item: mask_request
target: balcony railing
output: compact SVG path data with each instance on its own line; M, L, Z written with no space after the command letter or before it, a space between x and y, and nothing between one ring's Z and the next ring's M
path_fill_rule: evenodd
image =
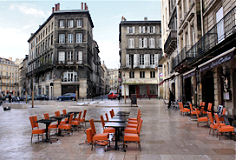
M190 48L188 47L184 47L178 55L174 58L172 67L175 69L187 59L188 59L188 62L192 62L197 60L203 56L205 56L208 52L230 36L236 33L236 26L235 19L236 7L235 7L225 15L217 24L213 26L213 28L208 31L201 39Z
M168 37L164 45L164 52L168 54L170 54L174 51L177 46L177 31L175 30L171 30L169 35L168 36Z
M83 61L81 60L74 60L68 61L69 60L65 61L55 61L55 64L58 65L76 65L79 64L77 65L83 64Z

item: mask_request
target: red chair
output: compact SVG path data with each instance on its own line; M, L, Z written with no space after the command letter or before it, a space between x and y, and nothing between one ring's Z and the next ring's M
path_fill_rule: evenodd
M72 127L72 123L73 115L75 114L71 113L73 114L70 114L70 116L69 120L67 124L61 123L58 127L58 129L66 131L68 131L68 133L72 133L73 132Z
M208 126L208 117L199 117L199 111L198 108L196 113L197 117L197 127L199 127L199 123L206 123Z
M199 115L200 113L200 111L196 109L195 110L190 102L189 104L190 108L191 112L190 111L191 117L193 115L197 115L197 111Z
M190 113L190 109L186 108L183 107L183 103L182 102L178 102L180 110L180 112L183 116L183 113L185 116L185 113Z
M37 116L30 116L29 118L31 125L32 129L31 140L31 144L32 142L33 135L38 135L38 143L39 141L39 136L40 134L43 138L43 134L44 134L46 130L44 129L39 129L39 126L37 122Z
M48 128L49 129L57 129L58 127L58 125L56 124L50 124ZM48 113L44 113L44 118L47 120L49 120L49 114Z

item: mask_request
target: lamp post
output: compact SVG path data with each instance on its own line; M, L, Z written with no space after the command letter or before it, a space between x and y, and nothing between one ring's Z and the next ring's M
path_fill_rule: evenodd
M125 73L123 74L123 78L124 92L124 102L126 105L126 84Z

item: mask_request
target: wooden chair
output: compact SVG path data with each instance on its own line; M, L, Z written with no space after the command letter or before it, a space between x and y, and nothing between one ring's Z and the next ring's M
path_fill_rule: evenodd
M39 141L39 136L40 134L43 138L43 134L47 131L44 129L39 129L39 126L37 122L37 116L30 116L29 118L31 125L32 129L31 140L31 144L32 142L33 135L38 135L38 143Z

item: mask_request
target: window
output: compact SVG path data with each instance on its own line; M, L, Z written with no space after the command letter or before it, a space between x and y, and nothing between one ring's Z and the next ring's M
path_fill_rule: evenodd
M78 51L76 54L77 57L76 58L78 62L82 62L82 51Z
M68 34L68 43L73 43L73 34Z
M68 28L73 28L73 20L68 20Z
M78 77L77 79L78 75L77 77L77 72L73 71L72 72L66 71L68 72L64 72L62 77L62 81L65 82L73 82L78 81Z
M150 65L154 65L155 60L154 59L154 54L150 54Z
M129 76L130 78L134 78L134 72L132 70L130 73L129 71Z
M133 26L131 27L127 27L127 33L131 33L129 34L135 33L135 27Z
M155 71L150 71L150 78L155 78Z
M134 55L132 54L130 55L129 56L129 65L132 66L133 66L134 60Z
M159 38L159 48L162 48L162 40L163 39Z
M140 54L140 65L144 65L144 54Z
M64 62L65 60L65 52L59 52L59 58L58 56L59 62Z
M139 26L139 33L145 33L145 26Z
M65 43L65 34L59 34L59 43L61 44Z
M149 47L151 48L155 48L155 39L154 38L150 38L149 41Z
M79 19L77 21L77 28L81 28L82 26L82 21L83 20Z
M74 52L71 51L67 52L67 61L73 61L73 53Z
M128 48L134 48L134 40L135 39L132 38L128 39Z
M76 33L76 43L82 43L82 33Z
M64 28L64 20L60 20L59 22L59 26L60 28Z
M140 71L140 78L145 78L145 72L144 71Z

